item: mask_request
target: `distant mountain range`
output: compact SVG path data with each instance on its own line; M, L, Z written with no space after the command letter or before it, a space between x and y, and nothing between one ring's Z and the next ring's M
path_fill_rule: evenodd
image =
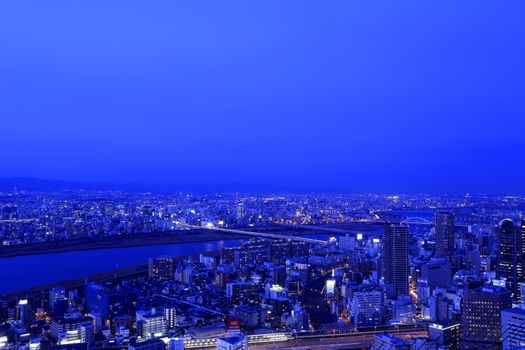
M40 191L45 192L52 191L75 190L112 190L135 191L147 191L146 186L139 184L124 184L90 183L85 183L57 180L50 180L27 177L15 177L11 178L0 178L0 192L10 192L16 189L18 191Z
M0 178L0 192L25 191L48 192L70 190L108 191L113 190L131 192L161 192L166 193L181 192L204 193L216 193L220 192L225 193L231 192L252 193L306 193L317 192L334 193L338 191L332 189L327 189L314 191L302 188L296 188L285 186L276 186L264 184L233 183L227 184L227 183L211 185L173 184L169 184L149 185L137 183L123 184L97 183L87 183L57 180L50 180L27 177L14 177L10 178Z

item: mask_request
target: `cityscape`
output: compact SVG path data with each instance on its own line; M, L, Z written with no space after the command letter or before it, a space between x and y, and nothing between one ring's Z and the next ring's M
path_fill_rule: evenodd
M2 245L0 266L8 266L6 260L19 259L20 255L57 256L53 272L41 286L19 287L16 279L2 278L3 295L0 299L1 347L11 349L24 347L29 349L67 348L193 349L298 348L444 349L519 348L525 343L525 278L524 274L525 238L525 196L499 195L383 195L375 194L343 195L309 194L162 194L72 190L54 193L16 191L2 194L0 230ZM133 266L124 255L119 268L85 275L83 271L76 271L76 279L61 277L61 264L76 265L74 260L60 259L61 252L78 249L116 251L137 245L191 246L195 242L222 242L213 249L187 255L184 248L175 255L153 255Z
M525 1L307 0L74 0L2 0L0 8L0 350L525 350Z

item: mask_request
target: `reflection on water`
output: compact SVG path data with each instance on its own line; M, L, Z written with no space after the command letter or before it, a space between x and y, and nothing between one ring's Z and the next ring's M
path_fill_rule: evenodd
M148 263L148 258L163 255L178 256L187 255L210 251L218 250L224 247L230 247L239 246L243 240L216 241L150 246L104 249L84 251L77 251L5 258L0 258L0 294L27 289L35 286L82 277L110 270L119 267L124 267ZM314 234L307 237L326 240L333 234Z
M85 276L106 271L119 267L124 267L142 264L147 264L148 258L161 255L179 256L217 250L226 247L238 246L241 242L240 240L230 240L228 241L220 241L202 242L153 246L118 248L83 251L76 251L38 255L4 258L0 259L0 294L14 291L27 289L38 285L61 281Z

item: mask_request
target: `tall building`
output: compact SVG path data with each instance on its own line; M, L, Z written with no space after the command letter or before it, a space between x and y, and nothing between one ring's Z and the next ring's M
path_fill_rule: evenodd
M252 305L257 303L259 301L258 292L258 287L256 283L249 281L237 281L235 282L231 282L226 284L226 295L229 300L231 304L235 305L246 304Z
M93 318L84 316L79 313L74 313L70 314L67 314L63 317L59 318L55 318L51 321L50 330L50 334L53 339L58 340L60 334L65 333L69 331L75 331L79 332L81 338L85 338L83 342L90 343L94 341L94 337Z
M443 322L441 323L435 323L429 324L428 335L430 339L436 342L439 347L448 350L460 350L460 324L456 322Z
M498 278L506 280L506 286L511 292L515 300L521 301L520 282L524 282L525 254L525 220L521 221L521 224L517 223L510 219L503 219L499 226L499 241L498 252L497 269L496 273Z
M237 214L236 216L238 221L243 221L245 217L245 207L243 202L239 202L237 206Z
M421 270L422 274L422 279L425 279L430 290L430 292L437 288L447 288L450 284L452 280L452 273L451 264L445 259L433 259L427 264L423 265Z
M169 280L173 279L175 276L175 272L177 268L178 263L176 257L164 256L153 258L149 258L149 263L148 276L156 281Z
M436 238L436 249L440 254L441 256L446 257L449 261L454 262L454 258L456 249L456 245L454 221L454 214L451 212L436 212L436 224L435 228Z
M408 239L409 227L405 225L390 224L386 224L384 229L383 250L384 279L388 298L394 298L408 294L409 280L408 247Z
M350 314L356 327L377 325L381 324L381 317L382 315L381 310L383 303L383 293L379 291L370 291L368 292L355 292L353 295L352 300L349 304Z
M520 349L525 348L525 310L516 308L504 310L501 312L502 334L502 341L503 349Z
M85 287L85 304L87 311L93 315L100 316L104 318L108 318L111 300L111 291L107 288L103 286L96 284L87 284Z
M62 299L66 297L66 292L64 288L60 287L55 287L49 291L49 309L54 312L56 302L60 299Z
M462 333L461 338L462 349L466 350L488 348L497 348L501 342L501 311L512 307L512 300L510 291L502 287L494 286L493 286L464 291L461 305L462 313L461 330Z
M155 312L157 311L153 307L150 311L146 311L142 310L136 312L136 324L137 334L140 339L149 339L161 337L167 334L167 325L166 320L163 314Z

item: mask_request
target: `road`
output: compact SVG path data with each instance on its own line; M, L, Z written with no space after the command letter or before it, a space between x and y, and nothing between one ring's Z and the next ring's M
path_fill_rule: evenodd
M282 239L300 241L308 243L321 244L328 244L328 242L323 240L297 236L280 234L261 232L247 231L232 229L221 228L213 226L199 226L184 224L179 223L178 225L184 227L195 229L205 229L215 231L230 233L249 236L265 238L278 239Z

